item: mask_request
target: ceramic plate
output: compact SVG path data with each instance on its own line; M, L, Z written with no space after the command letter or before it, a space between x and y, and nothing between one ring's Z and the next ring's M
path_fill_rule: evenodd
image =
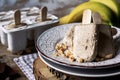
M120 74L120 67L119 66L117 67L106 69L101 69L103 70L98 69L94 70L88 69L83 69L79 68L79 69L67 67L66 66L57 64L52 62L40 55L39 54L40 59L47 65L52 68L63 73L76 76L85 77L95 77L93 78L97 77L95 78L100 77L106 77L118 75Z
M54 57L54 54L53 56L55 50L54 48L57 42L58 42L62 39L69 28L75 25L77 25L80 23L73 23L71 24L61 25L50 29L46 31L41 35L39 37L37 41L37 45L36 46L39 54L40 54L46 58L47 59L53 62L58 64L67 66L71 67L80 68L88 68L92 69L105 68L116 66L120 65L120 50L117 51L117 55L113 58L108 60L97 62L88 62L84 63L72 62L66 58L60 56L56 57ZM115 35L114 37L116 37ZM118 37L118 34L117 35Z

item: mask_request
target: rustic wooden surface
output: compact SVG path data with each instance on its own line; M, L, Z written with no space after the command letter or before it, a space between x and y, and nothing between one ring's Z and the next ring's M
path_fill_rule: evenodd
M32 43L31 47L29 44L30 47L26 48L26 50L15 52L17 53L12 53L6 49L8 48L6 47L1 44L0 45L0 80L5 80L3 79L9 78L13 80L28 80L21 70L19 68L15 63L13 60L13 58L19 57L19 56L27 54L32 54L30 53L36 52L35 48ZM2 76L5 75L7 76Z
M36 80L79 80L80 78L73 76L68 75L55 70L49 67L44 63L43 63L39 57L34 61L33 68L33 70ZM86 78L81 78L82 80Z
M120 75L108 77L93 78L87 77L78 77L66 74L60 72L53 69L49 67L44 63L43 63L39 57L34 61L33 68L33 70L36 80L119 80L120 79Z
M52 80L56 80L57 78L53 75L51 74L53 73L50 73L47 67L48 66L44 64L40 59L41 58L37 58L34 62L33 67L34 70L33 70L36 80L49 80L47 79Z

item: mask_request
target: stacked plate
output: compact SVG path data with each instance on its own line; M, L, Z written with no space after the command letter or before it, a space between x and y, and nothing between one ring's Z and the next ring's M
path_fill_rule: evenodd
M50 29L46 31L40 35L37 41L37 45L36 45L38 52L39 56L44 63L45 63L52 68L58 71L68 74L76 76L89 77L106 77L110 76L119 75L120 73L120 49L117 50L116 55L114 58L108 60L96 62L79 63L77 62L69 62L71 61L64 57L63 57L60 56L56 57L54 55L55 48L54 48L57 42L58 42L62 39L69 28L75 25L79 24L80 23L73 23L71 24L61 25ZM118 33L114 36L113 37L115 41L115 44L119 44L120 29L119 31L119 29L115 27L117 29Z

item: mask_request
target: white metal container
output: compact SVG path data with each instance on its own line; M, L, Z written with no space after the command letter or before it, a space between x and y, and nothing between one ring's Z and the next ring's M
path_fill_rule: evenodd
M49 14L48 13L48 17L52 20L37 23L33 21L33 22L30 23L29 21L28 24L26 26L22 26L17 28L9 29L5 28L8 26L6 24L2 24L1 29L3 33L2 35L1 33L2 38L1 36L1 40L3 44L4 45L8 44L8 50L10 50L12 52L16 52L20 50L24 50L26 48L27 44L27 39L36 40L39 35L44 31L52 27L53 27L54 24L58 23L58 18L56 16ZM34 19L37 17L32 17L30 18L26 18L27 21L31 20L29 19Z
M2 29L3 26L11 22L12 21L3 21L5 22L0 22L0 40L2 45L7 46L8 46L8 42L7 35Z

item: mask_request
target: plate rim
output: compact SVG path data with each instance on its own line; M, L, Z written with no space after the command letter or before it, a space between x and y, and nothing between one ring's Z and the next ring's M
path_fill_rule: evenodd
M73 72L75 73L68 71L70 72L66 71L66 70L67 69L63 70L52 65L46 61L44 59L42 55L38 54L39 58L47 65L52 68L58 71L62 72L66 74L77 76L81 77L79 76L84 77L89 77L93 78L104 77L109 77L113 76L118 75L120 74L120 71L115 72L106 74L92 74L94 75L90 74L84 74L86 73L82 74L83 73L77 73Z
M51 61L52 61L59 64L67 66L70 66L78 68L85 68L89 69L87 68L92 69L99 69L108 68L115 67L120 65L120 62L119 62L112 64L103 65L97 66L89 66L81 65L69 64L65 62L60 61L52 58L48 56L41 51L38 46L38 41L41 42L39 41L42 36L44 36L45 33L50 30L60 27L66 26L67 25L67 26L70 25L75 25L80 23L69 23L71 24L60 25L57 26L49 29L43 32L38 38L36 42L36 45L35 45L38 52L38 54L40 54L44 56Z

